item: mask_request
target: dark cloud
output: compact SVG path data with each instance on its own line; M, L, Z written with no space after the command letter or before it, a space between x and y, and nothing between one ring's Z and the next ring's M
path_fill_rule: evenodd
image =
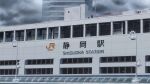
M41 22L41 11L39 7L38 9L38 7L34 2L33 0L0 0L0 25L12 25L21 24L25 24L32 23Z
M41 6L39 8L38 5L34 2L38 0L0 0L0 25L11 25L22 24L26 24L40 22L42 21ZM95 16L110 14L116 14L120 13L124 11L131 10L141 9L148 8L150 7L150 0L94 0L92 1L96 1L93 6L93 12L97 15Z
M127 0L112 0L113 3L117 5L125 5L127 2Z
M135 10L149 8L150 7L149 3L150 5L150 0L97 0L95 4L93 6L94 12L95 10L97 15L113 14L119 14L124 11L133 10Z

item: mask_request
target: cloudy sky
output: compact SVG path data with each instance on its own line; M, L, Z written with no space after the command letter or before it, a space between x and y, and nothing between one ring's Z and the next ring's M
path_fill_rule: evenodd
M41 21L41 8L42 4L41 0L0 0L0 25L10 25L21 24L25 24L39 22Z
M5 25L9 25L26 24L33 23L42 22L42 16L41 12L42 8L42 0L0 0L0 26ZM150 0L92 0L96 2L93 3L93 9L96 9L97 13L95 14L99 15L102 15L106 13L114 13L124 11L130 10L141 9L150 8Z

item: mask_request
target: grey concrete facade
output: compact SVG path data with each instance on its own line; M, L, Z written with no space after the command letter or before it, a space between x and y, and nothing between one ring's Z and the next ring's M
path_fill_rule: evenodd
M125 34L120 34L114 35L113 32L113 27L111 23L111 35L101 36L96 36L84 37L74 38L71 36L71 38L64 38L52 39L40 40L26 41L22 41L18 42L18 46L13 48L12 43L13 42L4 42L0 43L0 60L16 60L16 55L18 60L20 60L19 76L20 75L24 75L24 69L27 68L53 68L53 74L51 75L63 75L61 74L60 73L60 68L67 68L72 67L70 68L77 67L92 67L92 74L90 75L135 75L135 73L131 74L126 74L128 73L122 74L100 74L100 72L99 68L102 67L119 67L136 66L136 62L110 63L100 63L99 61L100 57L104 57L125 56L136 56L136 60L139 60L141 65L137 69L138 76L139 75L150 75L147 73L145 73L145 66L149 66L150 64L150 63L145 61L145 57L146 55L150 55L150 45L149 43L150 33L143 33L143 23L140 28L141 32L137 34L137 48L136 45L136 40L132 40L129 38L130 36L127 31L128 31L128 27L126 27L126 31ZM150 14L148 13L145 13L141 14L127 15L109 16L90 19L71 21L63 21L49 22L37 24L25 25L17 26L5 27L1 27L0 30L1 32L12 31L22 30L31 29L45 28L52 27L59 27L59 33L60 31L60 26L66 26L70 25L70 26L74 25L83 24L85 27L85 24L97 23L110 22L120 21L137 20L137 19L141 21L141 24L143 20L143 19L147 19L150 18ZM60 64L60 59L63 58L79 58L81 57L92 57L93 62L88 64ZM54 59L54 64L50 65L25 65L25 60L27 60L28 59ZM65 56L64 52L69 52L72 51L84 51L84 54L66 54ZM55 47L53 50L49 51L46 47L50 43L55 43ZM97 40L104 40L104 46L100 47L97 47L96 42L97 44ZM93 52L88 54L85 52L89 50L102 50L102 52L100 53L93 53ZM86 48L80 48L80 41L86 41L87 43ZM64 42L68 42L71 44L70 45L69 49L63 49L63 44ZM0 66L0 69L10 69L15 68L15 66ZM17 49L18 47L18 56L17 53ZM34 34L37 34L37 30L36 33ZM60 33L59 36L57 37L60 37ZM98 27L97 30L99 30ZM127 26L127 21L126 24ZM85 35L85 30L84 33ZM136 52L137 49L137 54ZM72 35L72 31L71 34Z

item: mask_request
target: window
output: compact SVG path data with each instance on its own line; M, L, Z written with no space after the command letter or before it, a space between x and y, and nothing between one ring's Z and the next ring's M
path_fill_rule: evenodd
M97 34L97 24L88 24L84 25L86 26L86 36L96 36Z
M125 34L125 22L123 21L117 21L119 22L114 22L113 25L113 34Z
M100 36L105 35L110 35L111 33L111 23L110 22L108 23L100 23L99 26L99 34Z
M0 32L0 42L3 42L4 32Z
M35 29L28 29L30 30L26 30L26 39L27 41L31 40L35 40Z
M71 26L62 26L61 29L60 33L61 32L60 36L61 34L61 38L70 38L71 32L70 33L71 30Z
M16 60L3 60L5 61L0 61L0 66L5 66L10 65L8 66L12 65L16 65ZM18 60L17 60L18 62L20 61Z
M61 64L70 64L83 63L92 63L92 58L64 58L62 59L61 60Z
M128 74L126 73L135 73L135 67L131 67L133 66L129 67L100 67L100 73L103 74L115 74L113 73L117 74L121 74L122 73L123 74L124 73Z
M27 68L29 69L25 69L25 73L26 75L35 74L53 74L53 68Z
M148 73L150 73L150 66L146 66L145 68L145 72Z
M135 31L136 33L140 33L140 20L131 20L129 21L128 22L128 33L132 32L130 31Z
M41 29L37 29L37 40L42 40L46 39L46 28L39 28Z
M147 61L145 62L150 62L150 55L146 55L145 60Z
M73 28L73 37L83 37L83 25L74 25Z
M83 68L61 68L60 70L60 74L92 74L92 68L90 67L85 67Z
M14 32L12 31L6 31L5 42L12 42L13 40Z
M53 64L53 59L33 59L31 60L26 60L26 65L38 65L49 64Z
M0 69L0 75L16 75L16 69ZM17 71L18 71L18 70L17 69Z
M136 56L121 56L117 57L101 57L100 60L101 63L105 63L118 62L136 62Z
M16 30L16 34L15 37L16 41L24 41L24 30L18 30L17 32Z
M144 19L143 22L143 32L146 33L146 32L150 32L150 19Z
M57 39L58 37L58 27L50 27L48 30L48 39Z

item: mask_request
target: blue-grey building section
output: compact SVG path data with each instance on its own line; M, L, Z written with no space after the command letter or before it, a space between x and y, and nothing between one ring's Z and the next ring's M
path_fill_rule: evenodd
M49 21L58 20L64 20L64 8L70 7L77 6L81 4L86 4L90 7L88 8L92 8L92 0L43 0L43 6L42 10L43 20Z

